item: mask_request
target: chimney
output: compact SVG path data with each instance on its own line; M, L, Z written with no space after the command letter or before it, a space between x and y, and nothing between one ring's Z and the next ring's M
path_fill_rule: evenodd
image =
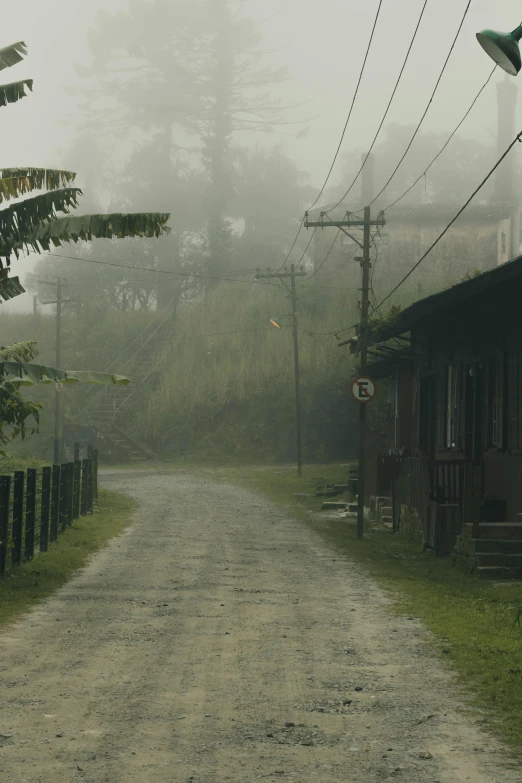
M372 200L374 195L374 173L375 163L374 156L370 153L362 172L362 206L368 206ZM367 153L362 155L361 160L361 164L365 161L368 154Z
M497 82L498 125L497 134L497 156L499 159L516 136L516 112L518 88L506 73L504 81ZM515 194L515 181L514 156L510 155L497 169L495 175L494 202L513 205L516 201Z

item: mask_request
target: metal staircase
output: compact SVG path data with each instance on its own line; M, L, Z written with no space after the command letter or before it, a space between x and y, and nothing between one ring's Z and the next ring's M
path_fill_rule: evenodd
M126 431L125 416L136 400L136 395L153 376L172 349L174 341L171 312L166 318L158 324L154 323L144 330L134 351L118 366L111 366L109 370L127 373L133 377L134 383L128 386L107 386L92 393L91 398L79 415L79 423L89 425L95 432L100 456L104 461L121 462L136 462L159 458L147 445L138 441Z

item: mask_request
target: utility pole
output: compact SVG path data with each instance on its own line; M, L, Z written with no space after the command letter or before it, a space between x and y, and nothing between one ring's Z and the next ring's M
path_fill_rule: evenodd
M55 361L57 369L61 369L61 339L62 317L63 305L72 302L76 302L77 298L63 299L63 290L67 282L65 278L56 277L54 281L38 280L39 284L51 286L55 292L56 299L41 302L46 305L52 304L56 305L56 356ZM60 391L56 387L55 392L54 436L54 464L59 464L62 456L61 439Z
M292 304L293 349L294 354L295 395L296 417L296 434L297 456L297 464L298 476L302 477L302 432L301 409L300 386L299 357L298 331L297 299L295 278L306 276L306 272L302 271L296 271L294 263L290 267L290 272L286 271L273 272L269 270L265 273L257 272L254 279L272 279L276 278L282 281L289 291ZM285 280L290 279L290 287L288 287Z
M362 273L361 302L361 313L359 333L360 361L360 375L364 374L367 363L367 338L370 296L370 275L371 263L370 259L371 231L372 226L381 227L385 225L384 213L380 212L377 220L371 220L371 212L370 207L365 207L363 219L358 218L352 213L347 212L343 220L333 220L325 219L325 212L320 213L320 221L309 221L307 212L305 218L305 227L323 228L334 227L339 229L355 240L362 250L362 257L356 257L356 261L360 262ZM363 537L364 519L365 474L367 435L367 403L360 403L359 408L359 438L358 461L358 496L357 537L360 541ZM363 229L363 242L359 242L352 234L346 230L349 229Z

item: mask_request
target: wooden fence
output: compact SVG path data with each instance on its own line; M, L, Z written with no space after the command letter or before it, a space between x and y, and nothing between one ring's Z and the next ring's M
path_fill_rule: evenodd
M33 559L39 553L48 551L49 546L78 518L94 512L98 496L98 453L90 447L87 448L87 457L80 460L80 449L76 444L73 462L44 467L40 470L17 471L12 475L0 475L0 578L4 578L7 568Z

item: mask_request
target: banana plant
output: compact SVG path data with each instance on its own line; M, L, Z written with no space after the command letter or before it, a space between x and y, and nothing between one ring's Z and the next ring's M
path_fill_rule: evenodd
M39 355L36 342L31 341L0 347L0 454L4 454L1 448L19 435L23 440L27 433L27 421L32 417L36 425L31 430L32 434L38 431L41 404L27 400L20 393L20 387L36 384L49 384L61 382L65 384L80 383L112 385L127 385L133 382L131 378L115 374L98 372L65 370L35 363L32 361Z
M143 213L69 216L78 206L82 191L73 185L77 174L69 171L27 167L0 169L0 205L15 200L0 210L0 296L4 301L25 292L17 277L10 277L6 272L9 268L12 255L18 257L21 250L31 250L40 253L67 242L100 238L157 237L170 231L167 225L170 215L166 213ZM26 79L21 81L0 85L0 107L16 102L24 98L33 87L32 79ZM0 49L0 71L18 64L27 55L27 48L24 42L20 41ZM23 201L16 200L23 196Z
M31 249L39 253L67 242L97 238L156 237L169 232L167 224L170 215L166 213L149 213L70 216L71 211L76 209L82 193L74 184L76 176L74 172L41 168L23 167L0 169L0 213L0 298L6 301L25 292L18 277L8 276L13 253L18 259L20 251ZM35 384L64 383L115 384L124 385L133 382L130 378L113 374L55 368L35 363L38 352L35 342L26 342L0 348L0 449L18 436L24 438L27 433L27 422L33 419L35 423L32 432L38 432L41 404L25 399L20 392L21 387ZM0 107L17 102L25 97L33 88L33 80L26 80L0 85ZM22 61L27 53L27 46L21 41L0 49L0 71L13 66Z

